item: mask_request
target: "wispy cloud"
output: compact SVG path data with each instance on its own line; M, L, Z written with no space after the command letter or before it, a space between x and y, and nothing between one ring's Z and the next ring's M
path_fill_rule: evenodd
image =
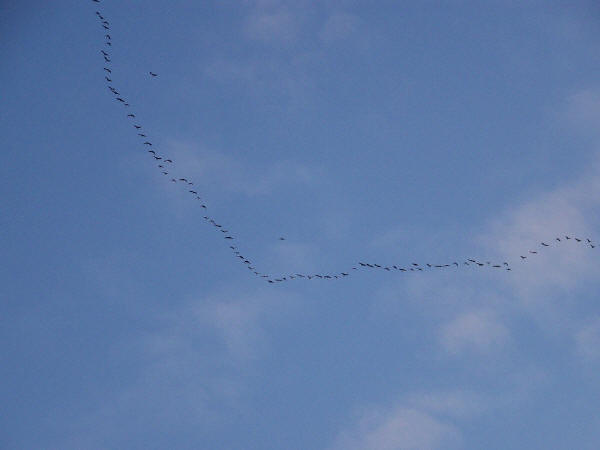
M493 352L495 353L507 343L510 334L508 329L492 311L479 310L481 311L471 311L461 314L442 326L440 334L440 340L442 347L451 354L458 354L468 352L475 352L482 354Z
M258 12L251 15L247 18L244 28L244 31L247 37L264 42L274 42L281 43L290 41L294 39L298 31L298 25L297 20L289 11L278 11L274 12Z
M447 421L443 421L424 411L402 405L388 410L382 409L373 409L363 412L355 424L344 431L340 432L330 450L395 450L399 449L408 450L426 450L458 448L462 441L461 434L457 428Z
M182 175L193 180L196 185L205 186L217 186L219 191L224 191L252 196L267 195L284 186L295 185L300 185L305 188L318 185L320 169L306 166L306 165L288 160L275 161L265 165L261 165L248 161L242 161L222 152L212 151L202 147L180 142L171 142L166 145L168 154L173 156L175 164L171 172L176 173L181 170Z

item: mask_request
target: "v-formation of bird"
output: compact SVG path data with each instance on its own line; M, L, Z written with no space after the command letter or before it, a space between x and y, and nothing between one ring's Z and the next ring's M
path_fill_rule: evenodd
M486 267L510 271L512 270L508 262L496 263L469 258L464 260L441 264L427 264L414 263L399 265L384 265L368 262L359 262L346 271L331 273L310 274L306 273L295 273L276 276L260 272L250 259L241 254L238 247L234 245L228 245L234 257L247 267L253 274L271 284L297 279L325 279L330 280L348 277L354 271L365 269L404 272L419 272L464 267ZM206 211L208 207L194 186L194 184L189 178L174 176L170 173L174 167L173 160L160 154L148 138L141 125L136 122L136 115L128 111L127 118L133 120L132 127L137 131L137 135L144 140L142 144L146 146L148 154L154 158L161 173L165 176L171 175L170 182L185 185L187 192ZM113 85L110 53L102 48L101 52L105 64L103 68L108 88L114 96L116 101L120 102L124 107L129 108L130 104L120 95L122 95ZM224 240L231 241L235 239L230 232L209 215L203 215L204 220L218 232L220 232ZM95 12L105 32L104 37L104 43L107 48L112 47L112 38L110 34L110 24L99 11ZM563 237L555 237L555 246L571 240L577 243L584 244L593 249L597 246L588 238L584 239L567 235ZM525 261L533 255L537 255L540 248L550 247L548 243L542 241L536 249L531 249L524 255L520 255L521 261ZM153 78L158 77L157 73L149 71L149 75ZM100 0L91 0L95 3L100 3ZM279 240L284 241L285 237L279 237Z

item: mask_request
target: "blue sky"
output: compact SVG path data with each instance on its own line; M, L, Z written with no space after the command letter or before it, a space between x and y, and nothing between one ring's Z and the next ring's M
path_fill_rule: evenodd
M1 289L0 446L4 448L91 449L99 448L322 449L596 449L600 444L600 364L599 249L554 238L565 234L600 241L600 83L600 8L593 2L398 2L250 0L246 1L62 1L5 1L0 4L2 178ZM106 87L101 50L107 48L95 9L110 22L112 79L156 148L173 159L178 172L194 181L210 209L261 271L278 274L340 272L365 259L386 265L465 260L511 261L512 272L472 267L412 273L361 270L342 280L297 280L270 285L256 278L231 255L227 241L201 218L205 214L183 187L160 174L118 102ZM518 257L543 241L553 244L523 263Z

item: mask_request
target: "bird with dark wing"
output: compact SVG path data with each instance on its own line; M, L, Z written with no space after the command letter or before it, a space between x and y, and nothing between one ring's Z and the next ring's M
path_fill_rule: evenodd
M158 75L156 73L150 72L149 73L152 77L156 77Z

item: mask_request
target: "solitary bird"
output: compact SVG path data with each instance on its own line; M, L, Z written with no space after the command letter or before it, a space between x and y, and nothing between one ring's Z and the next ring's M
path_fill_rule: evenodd
M149 73L152 77L156 77L157 75L157 74L150 71Z
M279 237L279 241L280 240L282 241L286 239L283 237Z
M131 113L126 116L128 117L135 118L135 115Z
M152 146L152 143L148 141L146 141L145 140L144 145L147 145Z

